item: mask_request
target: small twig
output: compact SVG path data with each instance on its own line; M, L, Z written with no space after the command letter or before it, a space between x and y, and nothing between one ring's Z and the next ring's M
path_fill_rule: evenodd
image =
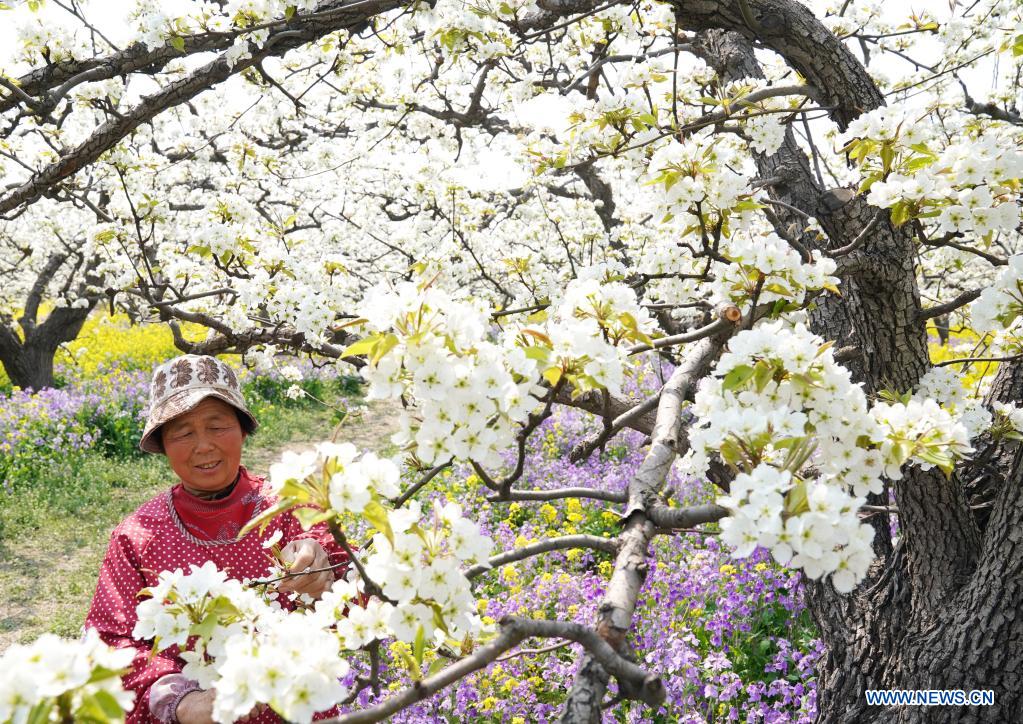
M624 503L627 499L625 492L619 492L579 487L572 487L549 490L512 490L507 497L500 497L492 494L485 499L489 502L526 501L547 501L566 498L583 498L601 500L616 503Z
M949 302L936 305L926 309L921 309L917 319L923 321L944 315L953 311L975 300L981 295L982 289L974 289L962 293Z
M659 392L646 400L634 406L614 419L609 427L605 427L599 434L589 441L580 442L569 454L569 460L574 463L578 463L587 459L598 448L602 446L619 432L635 420L656 409L660 396Z
M660 349L665 347L697 341L734 327L742 318L741 310L736 305L725 305L718 313L718 318L709 324L696 330L681 334L661 338L654 340L652 345L642 344L631 347L627 350L629 355L633 355L654 349Z
M491 314L491 319L497 319L501 317L519 313L540 311L549 307L549 303L543 303L530 306L511 309L507 309L496 311Z
M173 305L187 302L212 296L230 295L237 296L238 292L229 288L223 288L205 292L197 293L183 297L171 300L150 302L150 306L160 308L158 307Z
M338 568L343 568L348 566L348 560L340 563L331 565L324 567L294 572L289 572L274 578L248 581L247 585L253 587L269 585L283 580L300 576L309 575L327 571L331 571Z
M374 582L368 575L363 565L349 544L345 535L338 525L333 519L327 521L329 531L337 544L343 549L348 556L349 561L354 565L364 584L365 591L368 595L377 597L384 601L394 604L397 602L385 595L379 585Z
M541 30L523 35L521 40L525 41L532 40L555 31L566 28L588 17L621 4L620 0L612 0L612 2L607 3L563 22Z
M393 501L393 506L397 508L402 506L434 478L438 474L446 468L450 467L453 461L449 460L447 462L436 466L427 471L423 477L412 485Z
M7 79L7 78L0 73L0 85L12 92L16 96L21 99L24 103L34 110L40 106L40 102L26 93L16 84Z
M500 657L496 661L501 662L525 655L535 655L547 653L569 646L572 642L565 641L560 643L545 647L534 649L522 649Z
M544 553L561 550L587 548L613 554L617 551L618 545L616 541L604 537L585 534L558 537L545 540L493 556L485 563L475 565L465 570L465 576L470 579L474 578L492 569Z
M781 207L804 218L809 219L811 218L810 214L790 204L776 199L768 198L758 199L758 201Z
M946 360L941 362L935 363L934 367L941 367L954 364L980 362L1001 362L1014 361L1023 358L1023 354L1001 357L970 357Z

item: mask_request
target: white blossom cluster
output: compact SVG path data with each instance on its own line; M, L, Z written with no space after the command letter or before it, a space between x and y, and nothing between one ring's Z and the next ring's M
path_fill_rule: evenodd
M334 625L345 608L351 610L346 620L337 623L337 633L346 649L356 649L377 638L392 636L410 642L421 626L427 637L460 639L480 632L481 622L475 614L475 601L461 568L488 560L494 541L481 533L477 525L464 517L458 504L436 505L425 513L417 501L395 509L387 501L398 496L399 470L394 463L368 452L356 459L357 450L351 444L322 443L314 450L301 453L285 452L281 461L271 466L271 485L285 504L310 504L326 509L325 514L343 520L345 515L362 516L375 530L365 563L366 573L390 601L364 600L365 582L340 583L315 607L322 626ZM319 490L323 479L328 480L325 502Z
M770 111L779 111L790 107L789 100L783 97L776 97L762 100L753 104L743 105L741 112L735 113L735 117L741 122L751 147L757 152L768 155L773 154L779 149L784 140L786 127L781 121L782 114ZM763 79L746 78L728 84L723 91L723 96L728 99L728 107L733 106L751 92L762 87L767 87Z
M926 125L918 122L927 110L897 105L878 109L855 119L844 136L855 157L859 151L869 188L868 202L875 206L891 209L895 223L922 216L934 217L936 233L942 234L952 232L986 237L993 232L1014 232L1021 218L1017 200L1023 175L1023 154L1014 143L996 133L976 136L965 132L943 147L936 147L940 140L928 138Z
M885 475L894 481L902 478L902 466L907 460L915 463L922 469L926 470L937 465L947 471L951 469L954 460L962 458L972 450L967 428L951 414L932 399L911 399L907 402L887 403L878 401L871 410L871 414L880 427L883 435L880 448L885 464Z
M1023 407L1014 404L1001 402L994 402L993 409L1009 423L1014 431L1018 433L1023 433Z
M486 561L494 545L489 537L481 535L477 526L462 516L460 507L453 503L437 505L425 517L416 501L389 514L390 532L374 534L365 563L367 574L391 601L365 600L360 582L338 582L315 606L316 615L323 626L337 621L337 634L347 649L356 649L378 639L393 637L410 644L420 637L438 646L478 635L482 630L482 623L476 612L476 602L462 568L466 564Z
M714 136L698 135L687 138L682 144L674 139L660 147L654 152L642 181L662 185L663 193L659 201L661 214L666 221L679 216L686 217L695 216L698 204L700 214L708 222L725 212L735 209L744 200L748 200L748 176L733 169L743 168L737 147Z
M134 694L124 690L120 676L131 664L135 649L112 649L101 641L97 632L90 628L80 641L63 640L52 634L45 634L29 645L12 644L0 657L0 722L59 721L61 716L69 714L77 721L123 721L125 712L134 706Z
M252 588L239 581L230 579L210 561L185 573L181 570L161 572L157 585L144 592L151 596L139 604L133 638L153 641L156 651L175 646L183 649L194 636L194 647L179 654L186 662L182 672L205 689L215 688L214 719L219 722L233 722L248 714L257 704L266 704L289 721L309 722L316 712L326 710L343 699L347 689L337 681L348 672L348 662L341 658L339 638L324 627L311 625L303 614L291 614L268 602Z
M552 300L553 310L543 329L551 341L551 353L546 360L547 370L555 368L564 370L576 389L583 391L595 388L605 388L614 395L620 395L628 364L628 342L643 341L658 330L646 307L641 306L633 289L620 281L609 267L597 266L579 270L579 276L568 283L562 294Z
M837 290L839 279L831 274L836 270L836 261L821 255L807 264L793 248L774 233L757 234L734 234L728 241L723 255L734 263L724 268L715 286L712 301L740 304L751 298L759 287L758 303L766 303L777 300L786 300L802 306L808 291L823 289Z
M486 310L463 294L450 294L433 285L425 286L406 281L393 287L381 285L368 292L360 311L370 332L364 344L348 352L367 354L369 363L361 371L369 383L368 399L385 399L407 394L415 404L415 417L406 412L401 417L401 429L394 439L397 444L411 448L423 463L434 464L453 458L474 460L483 465L499 465L499 453L513 441L515 425L525 420L537 404L541 391L536 387L537 364L507 336L502 347L484 338L489 322Z
M978 332L995 332L1004 338L1018 336L1020 324L1020 314L1023 310L1023 254L1017 254L1010 257L1007 264L1000 272L992 284L982 290L981 295L970 307L970 316L973 328Z
M927 468L935 464L945 469L970 449L966 429L932 400L892 404L880 403L869 409L861 386L852 384L849 373L835 362L831 348L801 325L789 328L781 319L735 335L712 376L700 385L692 410L698 419L690 429L691 448L683 462L693 474L705 475L710 455L715 453L741 473L724 504L732 510L731 521L722 523L723 537L744 556L756 545L768 546L779 561L801 567L813 579L829 573L839 590L847 590L863 576L871 558L870 529L858 522L857 512L866 495L883 491L882 474L898 480L902 465L910 461Z
M971 439L989 427L992 422L991 413L984 407L982 396L970 393L964 385L962 376L954 371L948 366L931 368L919 381L916 391L919 396L935 400L963 425Z
M608 270L600 266L582 270L532 323L507 322L500 331L491 323L489 312L480 302L467 300L464 294L448 293L437 286L404 282L393 287L381 285L370 291L361 310L369 335L349 348L348 354L365 354L369 363L361 372L370 383L369 399L381 399L403 395L414 403L414 415L406 412L394 442L414 451L419 460L430 465L450 459L471 460L489 466L500 464L499 453L512 444L517 425L525 421L546 391L536 384L541 375L552 385L566 379L579 392L603 387L616 394L620 393L630 343L647 341L656 328L647 310L640 305L633 290L621 282L608 279Z
M151 597L140 603L133 637L153 641L156 649L194 645L179 655L187 662L182 673L217 692L215 720L229 723L245 715L257 704L267 704L288 721L305 721L342 700L347 692L337 681L349 671L342 651L355 651L374 641L395 637L410 643L420 640L437 646L476 637L483 629L463 565L486 562L494 543L463 515L458 504L437 505L425 514L417 501L395 509L387 501L400 493L398 466L369 452L360 457L354 445L325 442L301 454L288 451L270 469L270 484L280 501L248 525L258 527L284 511L293 510L304 526L326 520L346 524L355 515L376 531L364 557L367 577L382 590L383 600L367 595L372 589L355 567L311 608L307 606L290 613L282 608L272 589L262 594L246 582L231 580L211 563L161 574L157 585L145 592ZM279 539L279 532L263 543L269 548Z
M349 672L349 664L340 654L340 644L337 636L325 628L310 625L305 616L278 614L270 626L263 624L250 634L239 634L227 637L216 661L216 678L210 683L217 693L214 701L213 716L217 722L233 722L244 716L260 703L266 703L286 720L293 722L310 722L315 713L326 710L344 699L348 692L339 680Z
M799 484L788 470L779 470L769 465L759 465L750 473L740 473L732 483L729 495L718 501L734 512L721 521L722 540L733 547L736 557L746 557L758 546L769 548L778 563L802 569L813 580L830 573L832 585L840 592L849 592L865 575L873 557L872 547L873 529L859 522L857 511L865 498L850 496L841 489L820 479Z
M130 21L135 25L139 40L151 49L162 46L174 38L206 32L222 33L245 28L276 19L284 19L289 7L304 12L316 9L317 0L232 0L222 3L209 2L205 0L173 0L158 3L140 2L130 12ZM250 32L245 35L259 44L265 39L267 31L263 29Z

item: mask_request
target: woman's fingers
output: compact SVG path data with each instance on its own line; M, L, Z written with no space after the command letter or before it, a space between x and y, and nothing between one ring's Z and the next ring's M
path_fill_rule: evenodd
M329 567L329 560L326 553L318 543L309 538L290 542L281 551L281 559L290 563L289 572L293 574L300 574L306 570L316 570L317 572L304 575L293 575L281 582L278 589L287 592L294 592L318 597L333 583L333 574L329 571L318 570Z

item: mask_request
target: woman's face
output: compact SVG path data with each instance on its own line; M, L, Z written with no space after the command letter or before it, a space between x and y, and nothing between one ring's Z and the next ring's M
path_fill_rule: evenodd
M233 407L219 399L210 397L204 399L192 410L176 417L164 424L160 430L163 447L171 467L181 480L187 492L197 494L215 492L225 488L233 482L239 470L242 447L245 436Z

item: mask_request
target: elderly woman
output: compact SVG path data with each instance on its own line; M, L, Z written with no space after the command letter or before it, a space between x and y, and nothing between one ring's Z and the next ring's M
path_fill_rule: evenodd
M261 479L250 474L241 464L243 442L258 427L242 396L236 374L229 366L209 356L184 355L157 367L152 378L148 419L140 443L141 450L165 455L179 483L148 501L114 529L85 626L97 630L105 642L116 647L132 647L137 651L131 671L124 678L125 687L137 693L135 709L128 715L128 722L210 722L215 691L206 691L180 673L184 662L177 657L176 647L151 657L151 643L132 639L140 590L156 584L159 572L212 562L236 579L260 577L268 571L269 557L261 543L280 531L283 558L294 571L325 569L346 559L322 528L305 531L290 513L275 517L264 531L252 530L239 539L238 534L246 522L275 502ZM286 579L279 588L318 598L335 580L329 569ZM259 709L246 718L252 722L279 722L269 709Z

